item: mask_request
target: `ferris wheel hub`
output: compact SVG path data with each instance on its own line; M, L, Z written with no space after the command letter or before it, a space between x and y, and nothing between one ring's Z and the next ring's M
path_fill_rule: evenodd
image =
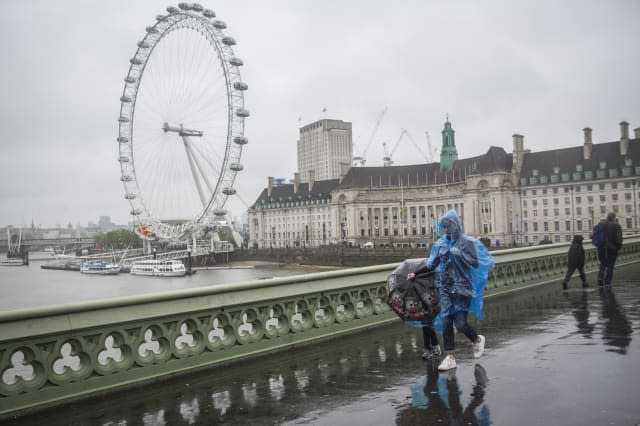
M198 130L190 129L185 129L181 123L179 127L174 126L170 126L166 121L161 128L166 132L176 132L182 137L186 136L187 137L196 136L200 137L203 136L203 132Z

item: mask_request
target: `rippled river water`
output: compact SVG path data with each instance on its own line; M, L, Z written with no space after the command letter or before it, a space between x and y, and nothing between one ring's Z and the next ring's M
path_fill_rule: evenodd
M46 261L32 261L29 266L17 267L0 267L0 310L10 310L48 305L54 305L142 294L157 293L174 290L209 286L226 283L236 283L269 277L279 277L324 271L332 269L310 266L268 264L260 263L249 269L219 269L211 270L199 269L195 275L183 277L163 277L133 276L126 274L111 276L88 275L75 271L50 270L40 268Z

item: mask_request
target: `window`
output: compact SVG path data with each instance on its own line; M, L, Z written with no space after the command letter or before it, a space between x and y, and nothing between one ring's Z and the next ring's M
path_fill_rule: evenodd
M537 222L533 222L533 231L536 232L538 231L538 224Z
M533 216L536 217L538 216L538 212L537 210L533 210Z
M611 195L612 201L618 201L618 194L616 193Z
M618 205L613 205L612 208L613 212L617 214L619 211Z
M546 199L541 200L543 201L543 205L546 206L548 205L548 199L544 198Z
M528 216L528 210L524 210L523 214L526 219Z
M628 189L631 188L631 182L629 181L625 181L624 186L624 188Z
M523 200L523 206L526 207L527 207L527 200Z
M556 208L554 210L554 215L555 217L559 216L559 210L560 209Z
M570 241L572 240L571 235L566 235L565 237L565 241L569 242Z
M558 188L556 187L553 188L553 193L556 194L558 193Z
M576 229L579 231L583 230L582 229L582 221L580 220L576 220Z
M565 229L566 231L570 231L571 229L571 225L570 221L565 221Z
M532 200L532 204L533 206L537 206L537 200L533 199L535 200Z
M533 189L532 191L532 195L536 195L537 194L537 190Z
M582 214L582 209L581 207L577 207L576 210L576 214L579 216L583 215Z
M632 219L630 218L626 218L626 227L627 229L631 229L632 227Z
M548 216L548 209L543 209L543 216L546 217Z
M625 200L630 201L632 198L632 193L625 193Z
M556 242L560 242L560 235L555 235L554 237L554 241Z
M528 222L525 222L524 225L524 231L527 232L528 232Z
M570 208L565 208L565 215L568 216L572 213L570 213Z
M594 199L593 200L593 196L589 195L587 198L589 204L592 204Z
M569 187L564 187L564 192L567 193L569 192Z
M576 203L581 203L582 198L579 196L578 195L575 199Z
M542 191L542 192L545 196L547 194L547 190L545 187Z
M546 222L543 222L544 230L546 232L550 231L549 230L548 222L544 221Z
M567 205L570 204L570 199L569 197L565 197L564 199L564 203Z
M553 204L556 205L560 204L559 203L559 199L558 198L554 198L553 200Z
M600 196L600 202L606 202L606 195L602 194Z
M604 190L605 188L605 184L601 183L599 185L599 190Z
M615 183L611 183L611 188L613 189L617 189L618 185L617 182L613 182Z
M560 230L560 223L559 221L555 221L554 224L554 230L557 232L561 231Z
M600 206L600 212L601 214L605 214L606 212L606 206Z
M628 204L625 207L626 214L627 212L628 214L632 212L632 205Z
M587 186L587 190L590 191L594 190L593 189L593 184L592 186L591 184Z

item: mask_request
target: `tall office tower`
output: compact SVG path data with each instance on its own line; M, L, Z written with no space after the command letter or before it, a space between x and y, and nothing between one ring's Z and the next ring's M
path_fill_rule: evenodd
M345 173L344 166L350 167L353 153L352 140L352 123L339 120L323 119L300 128L300 138L297 143L298 169L301 182L309 182L309 175L312 174L311 180L323 180L340 178Z

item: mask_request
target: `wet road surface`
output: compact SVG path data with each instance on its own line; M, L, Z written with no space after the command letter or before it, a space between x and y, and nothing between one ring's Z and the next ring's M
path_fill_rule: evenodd
M456 336L458 368L447 373L437 373L437 363L420 359L422 343L421 332L398 323L357 335L250 361L66 405L5 422L18 425L140 425L222 424L227 425L414 425L418 424L543 425L635 425L640 423L640 282L640 264L616 268L613 292L603 292L594 287L594 276L588 276L593 286L583 292L577 279L572 281L568 292L563 293L558 283L521 293L487 300L485 305L486 319L476 325L479 332L487 337L486 351L482 358L474 362L469 342L460 334Z

